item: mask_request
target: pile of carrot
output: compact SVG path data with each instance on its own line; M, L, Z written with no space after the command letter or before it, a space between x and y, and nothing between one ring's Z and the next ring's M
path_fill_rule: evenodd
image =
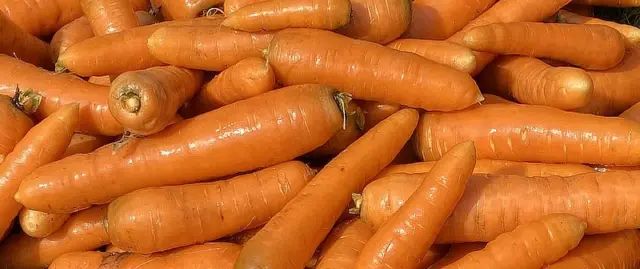
M0 269L200 269L355 269L578 268L619 269L640 267L640 28L594 17L593 6L616 8L640 7L640 1L626 0L153 0L0 0L0 203Z

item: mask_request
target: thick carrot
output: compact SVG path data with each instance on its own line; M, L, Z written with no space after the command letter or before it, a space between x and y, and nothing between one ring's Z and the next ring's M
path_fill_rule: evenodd
M578 245L585 232L586 224L571 214L553 214L544 217L537 221L521 225L511 232L500 235L494 240L488 243L484 249L470 253L459 260L443 268L449 269L460 268L488 268L505 269L510 268L537 269L553 263L561 258Z
M589 24L563 24L528 22L518 22L516 23L499 23L482 26L471 29L464 34L463 41L464 45L474 50L506 55L522 55L532 57L548 58L563 61L590 70L607 70L619 64L625 55L625 38L616 30L608 26Z
M253 3L243 7L228 15L222 25L228 27L242 31L255 32L284 29L287 28L312 28L332 30L346 25L350 20L352 7L349 0L269 0Z
M320 254L315 269L327 269L350 268L354 268L357 260L361 253L361 251L366 243L373 235L374 231L358 218L345 221L333 228L325 241L320 248Z
M603 20L596 18L584 16L567 11L563 10L559 10L557 20L559 22L577 24L586 24L603 25L608 26L616 30L625 37L631 43L635 44L640 42L640 29L631 25L621 24L614 22Z
M0 164L5 157L5 156L11 152L18 143L27 133L33 126L34 124L32 120L27 114L33 113L34 107L30 106L26 108L19 108L19 102L8 96L0 95L0 126L3 126L0 130Z
M96 136L77 133L73 135L73 136L69 145L63 155L63 158L76 154L84 154L89 153L100 147L113 141L112 137Z
M401 36L409 26L411 22L412 0L351 0L351 13L349 22L344 26L336 31L337 32L352 38L383 44L387 44Z
M637 103L631 107L620 114L619 117L620 117L638 122L640 122L640 103Z
M88 19L93 31L96 36L101 36L119 32L139 26L138 20L132 5L129 0L80 0L83 11L85 15Z
M417 123L418 112L412 109L403 109L386 119L356 141L326 165L313 180L280 211L267 224L262 230L245 245L234 268L277 268L281 269L292 268L302 268L312 256L314 251L326 236L345 208L349 203L351 193L360 191L383 167L389 164L409 138L413 132ZM321 203L323 205L321 209L316 206Z
M171 0L161 0L161 9L164 16L167 20L187 19L194 18L201 14L205 10L207 9L223 3L225 0L183 0L179 1Z
M391 104L386 104L377 102L363 101L358 100L357 103L363 112L364 118L364 130L367 131L374 127L376 125L383 120L387 118L401 109L401 107L397 105Z
M0 36L3 36L0 40L0 53L12 56L35 65L45 68L50 69L52 64L49 58L48 44L21 29L6 16L0 12Z
M497 0L463 1L450 1L428 0L414 0L412 6L411 24L404 36L420 39L443 40L449 38L455 33L462 29L465 25L491 7Z
M265 49L273 37L273 33L248 33L234 30L224 27L164 27L157 30L148 40L148 48L151 54L162 62L173 65L196 69L212 71L222 71L246 58L261 57Z
M230 14L235 12L239 9L245 6L255 3L259 2L268 1L266 0L225 0L224 3L223 9L226 14Z
M573 3L578 4L588 5L599 6L622 7L640 7L640 1L636 0L573 0Z
M19 222L23 232L28 235L32 237L39 238L45 237L58 230L68 220L71 215L69 214L53 214L32 210L23 207L19 214Z
M137 135L149 135L157 133L167 127L174 119L178 110L182 105L193 97L203 84L203 72L172 66L162 66L147 69L127 72L117 77L112 83L108 100L109 110L116 120L128 131Z
M418 155L424 161L437 160L452 146L463 141L472 140L476 143L478 158L517 161L551 163L581 163L611 165L640 165L640 123L618 118L610 118L564 111L550 107L508 104L489 104L475 109L451 113L429 113L422 116L414 141Z
M457 261L468 254L472 252L477 251L482 249L487 245L484 243L461 243L459 244L452 244L449 250L444 257L431 265L428 269L440 269L448 265Z
M539 59L522 56L501 56L483 70L477 78L478 84L485 91L514 99L523 104L543 105L566 110L571 110L583 107L589 103L593 90L593 81L586 71L579 68L569 67L553 67Z
M446 65L464 72L471 73L476 67L475 56L471 50L461 45L452 42L432 40L410 39L397 39L386 46L400 51L411 52L419 55L438 63Z
M335 133L326 143L305 156L320 158L331 156L332 157L338 154L364 134L364 116L362 110L354 103L350 103L348 109L346 123L344 128Z
M109 243L109 239L102 221L106 218L107 206L97 206L72 215L69 219L59 230L48 236L43 238L34 238L24 234L16 234L7 238L0 247L0 263L7 268L42 268L48 266L58 257L66 253L78 251L87 251L92 250Z
M5 0L0 2L0 11L21 28L27 32L38 37L46 37L51 35L64 25L82 16L82 10L79 0L29 0L25 1Z
M613 269L636 268L640 265L638 258L640 254L640 235L638 230L628 230L609 234L585 236L577 247L571 251L564 257L553 264L544 269L580 268L602 268Z
M398 104L430 110L446 111L463 109L483 100L475 82L468 74L428 60L415 54L397 51L374 43L352 39L327 31L308 29L286 29L277 33L270 44L268 51L268 61L274 69L276 75L286 86L304 83L326 83L352 94L355 99Z
M365 245L357 262L355 268L418 268L419 262L433 244L438 235L439 231L453 210L464 192L466 183L471 175L475 165L475 149L473 141L467 141L452 147L434 166L430 172L423 177L421 184L410 198L399 208L397 212L380 227Z
M13 96L18 85L22 89L31 89L42 97L34 114L36 118L42 119L53 113L66 104L73 103L80 103L80 117L77 130L94 134L115 135L122 133L122 128L109 113L107 106L108 87L91 84L75 76L67 74L57 74L41 69L8 56L0 55L0 66L4 66L0 72L0 94ZM36 97L29 91L24 91L20 93L19 99L21 104L33 102Z
M15 198L29 208L52 213L69 213L96 204L106 203L117 197L140 188L158 186L186 184L269 166L290 160L314 149L326 142L342 125L341 109L335 103L344 99L334 88L321 85L299 85L269 92L262 95L235 103L191 119L180 121L158 134L141 139L132 138L114 153L112 147L103 147L89 154L74 155L37 170L24 180ZM92 169L97 165L102 169ZM245 153L238 154L239 150Z

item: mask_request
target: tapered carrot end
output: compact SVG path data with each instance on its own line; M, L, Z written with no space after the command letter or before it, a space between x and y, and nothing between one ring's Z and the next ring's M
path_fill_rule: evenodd
M472 140L467 140L467 141L460 143L455 146L449 151L452 155L457 156L463 156L470 155L474 157L475 160L476 151L475 144Z
M17 191L14 195L14 200L18 201L17 202L22 204L23 200L21 198L21 194L19 190L18 193Z
M474 53L470 50L464 55L460 55L460 57L456 57L454 60L454 64L456 69L460 70L467 73L472 73L476 68L477 63L476 62L476 58Z
M67 71L68 69L65 67L60 58L62 58L62 57L64 54L59 57L57 62L55 64L55 72L58 73L63 73Z

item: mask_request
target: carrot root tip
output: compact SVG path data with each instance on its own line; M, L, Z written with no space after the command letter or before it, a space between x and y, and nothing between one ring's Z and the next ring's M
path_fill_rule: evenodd
M63 73L69 70L59 61L55 63L55 72L58 73Z
M342 114L343 120L343 127L342 125L343 130L346 130L347 123L348 109L348 104L351 102L352 98L350 94L348 93L336 91L334 94L334 99L336 102Z
M349 208L348 212L352 215L358 215L360 214L363 198L362 200L362 195L358 193L352 193L352 195L353 207Z
M16 92L12 100L14 105L21 110L26 114L33 114L37 110L40 105L42 101L42 96L31 89L25 90L21 92L18 86L16 86Z

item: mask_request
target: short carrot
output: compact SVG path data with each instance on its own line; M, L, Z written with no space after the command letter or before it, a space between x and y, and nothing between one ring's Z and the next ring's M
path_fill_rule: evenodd
M442 111L459 110L479 102L483 99L473 79L467 74L449 67L435 63L415 54L397 51L374 43L352 39L327 31L311 29L286 29L277 33L270 44L267 53L269 63L273 68L276 75L286 86L304 83L326 83L352 94L355 99L398 104L430 110Z
M466 184L473 171L476 159L474 143L470 140L459 144L450 149L434 166L430 172L423 177L421 184L410 198L400 207L396 213L381 226L377 230L365 245L355 267L359 269L372 268L418 268L419 262L428 251L436 239L440 230L460 199L464 192Z
M25 179L15 198L29 208L52 213L69 213L96 204L106 203L119 196L144 187L187 184L278 164L304 154L325 143L343 124L342 113L336 101L342 102L344 97L333 88L321 85L298 85L269 92L253 98L247 99L172 125L160 133L141 139L133 137L114 153L112 147L103 147L89 154L75 155L41 168ZM238 155L238 148L246 153ZM102 169L93 169L94 165L99 165Z
M640 235L638 230L628 230L620 232L598 235L585 236L577 247L571 251L564 257L553 264L544 269L580 268L603 268L614 269L635 268L639 266L640 262L637 257L640 255Z
M351 0L351 13L349 23L336 31L339 33L355 39L364 40L381 44L386 44L400 37L411 24L412 0Z
M489 268L504 269L511 268L536 269L551 264L561 258L578 245L584 234L586 224L571 214L551 214L537 221L521 225L511 232L500 235L494 240L488 243L484 249L470 253L459 260L443 268L449 269L462 268Z
M422 116L414 141L418 156L424 161L437 160L453 145L468 140L476 142L478 158L517 161L552 163L581 163L611 165L640 165L640 123L618 118L610 118L564 111L550 107L508 104L491 104L481 106L475 109L451 113L427 113Z
M0 163L14 148L18 143L34 125L33 120L27 115L32 113L35 108L31 106L20 108L19 105L19 101L4 95L0 95L0 126L3 126L0 130Z
M467 24L492 6L497 0L463 1L449 1L427 0L414 0L412 6L411 24L404 36L411 38L430 40L443 40L448 38L460 30Z
M0 36L3 36L0 40L0 53L16 57L21 60L41 67L50 69L52 65L48 55L48 44L21 29L6 16L0 12Z
M599 6L622 7L640 7L640 1L636 0L573 0L573 3L578 4L588 5Z
M333 30L346 25L350 20L352 7L350 0L268 0L250 4L239 9L235 12L228 14L222 25L228 27L239 30L249 32L254 32L285 29L286 28L311 28Z
M133 134L146 136L157 133L167 127L174 119L178 110L182 105L193 97L203 84L203 72L172 66L161 66L143 70L131 71L119 75L113 82L109 93L108 104L110 113L125 129Z
M589 103L593 90L593 81L586 71L579 68L569 67L553 67L539 59L523 56L501 56L485 68L483 72L477 77L478 85L485 91L514 99L523 104L543 105L566 110L574 110L585 106Z
M360 191L383 167L390 163L395 156L410 137L417 123L418 112L412 109L403 109L383 121L352 144L345 150L327 164L314 179L262 228L260 232L245 245L234 267L238 269L243 268L302 268L312 256L315 250L326 236L349 202L351 193ZM319 203L323 204L321 210L317 207ZM296 231L295 233L285 231Z
M391 104L386 104L377 102L363 101L357 100L357 103L363 112L364 118L364 130L367 131L374 127L376 125L383 120L387 118L401 109L401 107L397 105Z
M63 155L63 158L76 154L84 154L92 152L98 148L113 141L111 137L100 136L96 136L78 133L73 135L73 136L66 150Z
M444 257L431 265L428 269L440 269L459 260L468 254L475 251L481 250L487 245L484 243L461 243L459 244L451 244L450 248Z
M82 9L90 24L95 35L100 36L119 32L139 26L139 23L132 5L129 0L80 0Z
M374 231L358 218L345 221L333 228L325 241L321 246L318 261L314 269L321 269L355 268L356 262L364 246L374 233Z
M475 56L471 50L461 45L452 42L432 40L408 39L398 39L386 45L389 47L397 50L414 53L441 64L446 65L464 72L470 73L474 71L476 66Z
M201 14L205 10L207 9L223 3L225 0L183 0L179 1L169 0L161 0L161 9L164 16L167 20L189 19L194 18Z
M64 25L82 16L82 10L79 0L29 0L27 1L3 1L0 4L0 11L21 28L33 35L39 37L46 37L51 35Z
M640 122L640 103L637 103L631 107L620 114L619 117L631 120L638 122Z
M562 23L581 24L586 24L603 25L608 26L616 30L625 37L630 43L635 44L640 43L640 29L634 26L603 20L596 18L578 15L578 14L563 10L560 10L558 13L557 21Z
M474 50L506 55L519 55L546 58L563 61L590 70L607 70L619 64L625 55L625 39L619 32L609 26L588 24L561 24L530 22L518 22L516 23L501 23L482 26L471 29L464 34L463 41L464 45Z
M24 233L32 237L39 238L45 237L56 231L60 229L65 222L70 218L70 214L53 214L32 210L23 207L18 216L20 225Z
M350 103L348 109L346 123L344 127L333 135L326 143L306 155L307 156L316 158L331 157L335 156L341 152L360 137L364 134L364 116L361 109L354 103Z
M235 12L241 8L248 5L259 2L268 1L266 0L225 0L224 3L223 9L226 14L230 14Z

